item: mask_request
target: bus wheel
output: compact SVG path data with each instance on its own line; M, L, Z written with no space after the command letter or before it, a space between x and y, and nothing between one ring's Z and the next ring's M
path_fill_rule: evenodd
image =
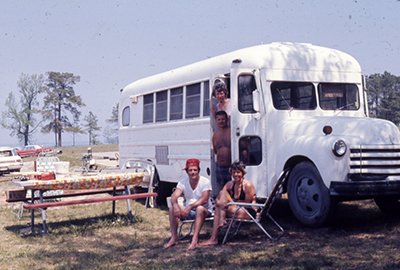
M160 206L167 206L166 198L171 196L173 188L176 187L176 183L168 183L170 182L159 181L158 184L157 192L158 194L156 201L157 205Z
M290 173L288 181L288 198L291 209L295 217L303 224L312 227L318 227L327 221L331 214L331 199L329 191L324 184L318 171L311 162L304 161L296 165Z
M400 197L398 196L384 196L380 197L375 197L374 200L376 204L383 213L389 216L391 216L400 215Z

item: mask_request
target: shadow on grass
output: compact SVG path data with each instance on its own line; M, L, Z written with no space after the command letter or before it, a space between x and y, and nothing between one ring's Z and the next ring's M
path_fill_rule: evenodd
M114 215L110 214L105 214L99 216L83 218L71 219L63 221L59 221L53 222L47 220L47 230L49 234L54 235L61 235L65 234L80 235L89 234L95 230L106 226L123 227L130 226L133 224L140 223L143 221L142 217L133 214L132 219L133 223L130 223L129 217L128 215L118 214ZM43 229L43 225L40 213L39 211L35 211L35 231L39 231L41 235ZM4 229L13 232L18 233L30 226L30 222L27 226L23 225L13 225L4 227ZM23 234L23 236L32 236L36 234L34 233L32 234Z
M330 222L322 227L322 229L330 228L339 230L348 229L354 229L357 231L367 228L369 229L374 227L378 228L382 228L382 225L397 226L400 220L400 212L398 216L394 216L390 217L383 214L375 204L373 200L366 200L362 201L340 202L338 208ZM272 207L270 213L280 224L295 230L304 228L308 228L297 221L292 213L287 199L278 199ZM309 229L313 230L313 228L309 228Z
M398 250L399 218L386 218L372 201L352 202L341 203L333 220L329 225L321 228L308 228L299 223L292 214L287 199L279 199L274 204L270 213L285 230L286 234L277 242L271 240L256 226L252 224L241 228L238 234L223 246L201 247L192 252L186 250L191 240L191 236L165 251L162 246L169 240L169 227L166 213L167 209L154 210L155 217L163 215L163 223L156 225L149 223L150 213L134 215L135 220L133 226L129 223L128 215L102 215L91 218L83 218L49 223L50 236L33 240L42 242L41 248L29 253L30 258L37 261L47 260L57 269L172 269L258 269L267 268L282 269L286 268L299 269L358 269L399 269L400 259L393 250ZM212 223L204 225L200 235L200 242L210 238ZM271 231L268 219L264 218L261 223ZM17 231L22 226L8 226L6 230ZM219 233L219 242L221 242L225 231ZM87 241L87 244L76 245L78 241ZM34 216L40 220L40 212Z
M278 199L272 207L270 213L275 220L284 228L285 233L277 242L271 241L255 224L247 224L241 228L236 236L230 239L228 243L236 243L251 242L256 243L262 241L268 241L272 243L283 243L288 244L292 241L299 239L312 241L319 238L343 237L345 239L350 236L355 236L368 234L372 237L382 237L393 232L397 232L400 222L400 216L388 217L382 213L372 200L367 201L341 202L338 207L337 211L330 222L319 228L311 228L304 225L295 219L292 213L287 199ZM264 217L261 222L265 229L273 236L279 232L268 218ZM219 233L219 242L222 242L225 231Z

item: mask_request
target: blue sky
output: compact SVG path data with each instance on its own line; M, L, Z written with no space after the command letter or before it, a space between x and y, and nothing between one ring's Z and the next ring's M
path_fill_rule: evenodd
M81 96L86 105L82 110L83 116L92 111L99 119L99 126L106 127L105 119L110 118L112 107L119 101L119 90L135 80L231 51L254 45L281 41L310 43L340 50L350 54L358 60L365 74L389 72L400 77L400 0L345 0L325 1L299 0L197 1L178 0L164 1L147 0L143 1L69 1L1 0L0 5L0 111L5 110L4 102L10 91L18 95L17 82L21 74L44 74L49 71L68 72L81 76L81 81L74 86L76 94ZM33 138L34 143L54 145L53 135L44 136L38 131ZM3 144L18 145L17 139L9 136L9 131L1 129ZM64 133L63 142L72 141L72 135ZM82 135L76 140L88 142L87 135Z

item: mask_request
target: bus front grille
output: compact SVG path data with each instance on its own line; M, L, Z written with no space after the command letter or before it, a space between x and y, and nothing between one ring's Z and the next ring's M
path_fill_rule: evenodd
M400 145L354 145L350 147L350 170L349 175L352 180L398 180L400 175Z

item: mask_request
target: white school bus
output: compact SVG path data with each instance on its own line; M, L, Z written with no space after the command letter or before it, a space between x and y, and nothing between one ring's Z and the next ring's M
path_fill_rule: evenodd
M284 169L289 168L290 174L281 193L286 193L294 216L302 223L309 226L319 226L327 221L340 201L374 198L380 209L388 214L399 211L400 185L400 132L393 123L384 120L369 118L364 79L359 63L350 55L336 50L308 44L272 43L239 50L133 82L121 90L119 120L120 118L119 139L120 165L132 158L150 159L156 166L159 179L158 192L162 200L172 192L169 183L175 184L187 175L183 170L187 158L199 158L202 175L212 179L214 197L218 194L219 189L215 182L215 158L211 142L215 124L210 108L215 100L212 96L212 86L216 80L223 80L228 85L231 108L231 153L233 161L241 159L241 153L246 150L249 158L245 160L247 173L244 177L254 183L258 199L267 198L278 176Z

